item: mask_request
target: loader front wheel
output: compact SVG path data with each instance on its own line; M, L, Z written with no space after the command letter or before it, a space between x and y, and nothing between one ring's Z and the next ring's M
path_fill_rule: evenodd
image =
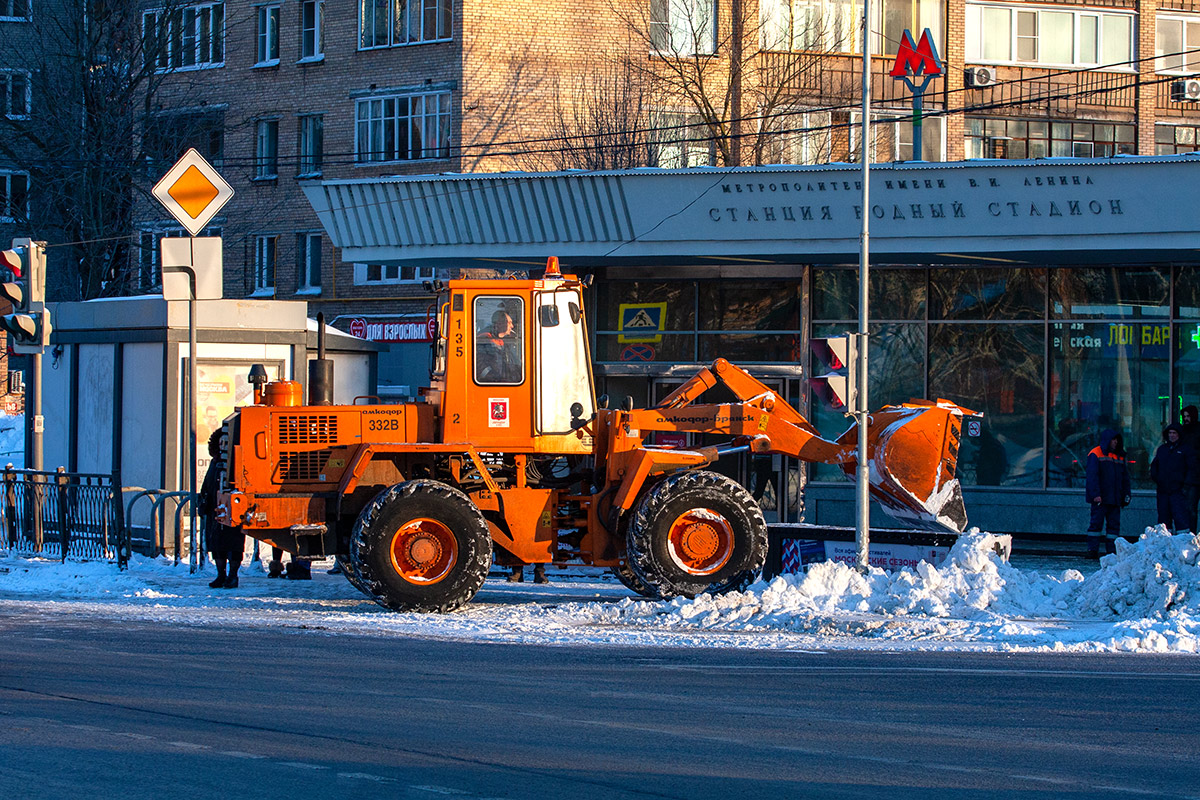
M461 491L438 481L420 479L398 484L381 493L364 508L354 526L351 542L352 583L388 609L403 611L450 611L471 600L481 587L491 566L492 546L486 522L476 506Z
M691 471L662 480L647 491L633 508L627 536L627 558L631 570L638 579L662 597L693 596L706 592L719 593L743 588L751 582L765 563L767 547L766 524L758 505L744 487L724 476L710 471Z

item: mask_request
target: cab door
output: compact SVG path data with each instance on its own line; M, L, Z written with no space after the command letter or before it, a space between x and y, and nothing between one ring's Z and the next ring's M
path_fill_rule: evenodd
M459 412L465 416L465 439L481 450L529 449L533 434L532 388L534 383L529 331L531 314L527 294L503 294L496 291L467 295L466 317L469 339L465 361L467 401Z

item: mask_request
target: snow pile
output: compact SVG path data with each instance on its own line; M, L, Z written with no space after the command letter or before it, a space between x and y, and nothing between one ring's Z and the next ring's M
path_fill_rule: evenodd
M615 581L601 579L599 572L565 581L552 573L550 586L488 581L472 603L451 614L399 614L386 611L352 588L342 576L314 570L312 581L266 580L260 567L243 569L240 588L232 591L208 589L213 568L194 574L167 559L134 558L124 573L109 563L0 558L0 612L73 614L106 619L141 620L161 624L268 626L341 635L410 636L477 641L565 644L795 649L870 648L880 649L1065 650L1200 653L1200 537L1171 534L1161 527L1148 529L1136 543L1117 542L1117 553L1103 557L1098 571L1086 577L1076 569L1053 574L1016 568L995 554L999 537L975 531L962 537L943 562L890 573L875 569L864 575L844 563L828 562L811 566L806 573L757 583L740 593L656 602L635 599Z
M768 583L760 582L739 593L674 600L667 603L625 602L609 610L609 619L668 627L683 626L730 630L762 630L776 628L814 633L841 633L876 638L947 637L1025 647L1196 652L1200 643L1200 539L1190 534L1172 535L1162 527L1149 528L1135 544L1118 539L1116 553L1102 558L1100 571L1086 578L1077 570L1067 570L1057 576L1020 571L997 556L998 537L975 530L961 537L941 565L919 564L916 568L890 573L874 568L864 575L844 563L826 562L812 565L805 574L780 576Z

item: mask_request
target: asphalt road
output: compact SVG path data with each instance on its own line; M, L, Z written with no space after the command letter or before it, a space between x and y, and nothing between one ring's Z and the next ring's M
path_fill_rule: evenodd
M1200 797L1200 659L1192 657L742 651L523 646L331 635L318 631L246 631L0 614L0 798L413 798L516 798L1117 797Z

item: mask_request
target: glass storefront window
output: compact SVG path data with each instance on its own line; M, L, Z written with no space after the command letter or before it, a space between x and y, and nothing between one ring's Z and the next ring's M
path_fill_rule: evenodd
M952 320L1019 319L1042 319L1045 312L1046 270L1037 268L967 268L932 268L930 275L930 318Z
M946 398L984 415L980 436L971 438L964 427L959 456L958 477L964 485L1042 486L1042 441L1044 426L1043 394L1044 368L1044 327L1040 324L930 324L929 398Z
M869 274L871 300L870 319L919 320L924 318L926 295L926 271L922 269L882 269L872 268ZM812 284L813 319L818 320L857 320L858 292L858 273L856 268L814 268Z
M1174 326L1175 336L1174 391L1173 414L1165 423L1179 422L1179 413L1184 406L1191 405L1200 406L1200 323L1191 322Z
M869 325L869 346L868 357L869 379L868 400L872 411L890 403L901 403L924 395L925 332L923 324L882 323ZM814 396L810 406L812 413L810 420L824 439L834 440L853 423L839 409L831 409ZM816 464L810 473L813 480L835 480L844 475L838 466ZM814 324L812 335L816 337L838 336L849 330L845 324Z
M596 296L596 331L620 331L621 306L633 304L666 303L663 331L690 331L695 329L695 283L691 281L598 281Z
M801 336L799 332L780 334L757 334L753 333L739 334L730 333L722 334L700 334L698 338L699 362L709 363L718 358L724 358L736 364L759 362L778 363L800 363L802 355Z
M802 317L800 283L751 279L744 281L715 280L699 283L699 329L709 331L748 331L757 330L800 331Z
M685 334L663 334L658 337L658 341L643 341L635 342L621 341L621 334L596 334L596 345L594 359L601 362L622 362L635 363L658 362L673 362L692 363L696 361L694 333Z
M1052 269L1050 273L1051 318L1070 318L1122 317L1127 318L1167 318L1169 314L1170 282L1170 268L1138 265L1123 265L1115 267L1080 267Z
M1174 290L1175 316L1185 318L1200 318L1200 267L1192 266L1181 266L1177 268Z
M1050 325L1050 368L1049 463L1048 486L1079 488L1084 485L1087 453L1097 444L1099 433L1106 428L1117 428L1124 436L1133 488L1154 488L1149 478L1149 461L1161 439L1161 433L1170 413L1168 372L1170 341L1170 325L1158 322L1058 322Z

